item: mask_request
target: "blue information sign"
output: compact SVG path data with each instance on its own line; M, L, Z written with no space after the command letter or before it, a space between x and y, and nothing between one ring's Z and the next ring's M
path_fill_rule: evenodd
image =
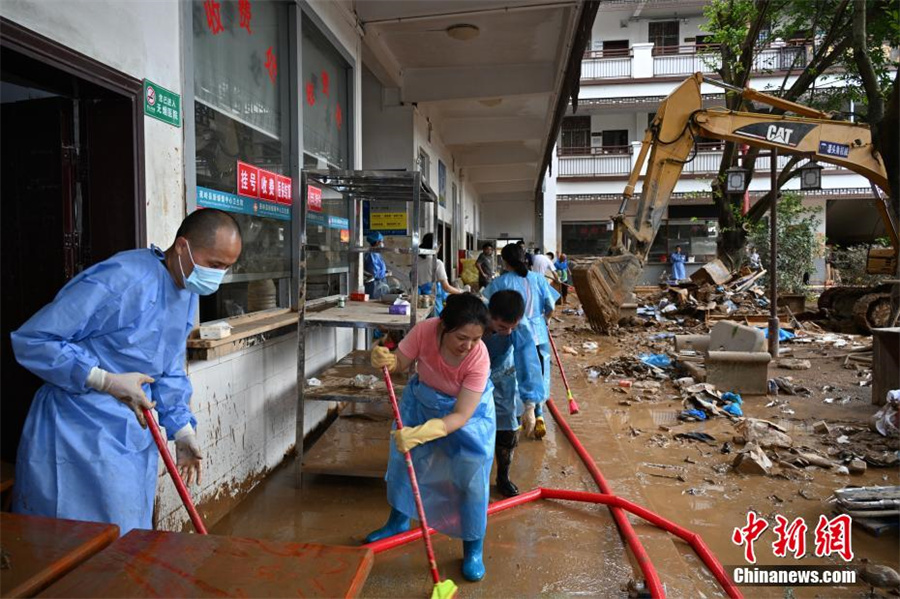
M219 191L197 186L197 206L202 207L219 209L225 211L280 220L291 220L291 207L289 206Z

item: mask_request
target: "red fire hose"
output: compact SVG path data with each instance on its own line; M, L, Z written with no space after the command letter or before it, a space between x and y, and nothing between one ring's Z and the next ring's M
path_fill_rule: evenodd
M149 409L142 410L160 454L171 477L178 493L184 505L188 512L196 532L204 535L208 534L204 524L192 501L191 497L184 483L168 450L166 442L162 436L157 423Z
M602 492L598 493L539 488L526 492L514 497L490 504L488 508L489 516L504 510L541 499L554 499L594 503L608 506L625 540L638 562L652 597L661 599L665 597L665 591L652 563L624 512L630 512L675 535L688 543L711 572L731 599L743 599L743 595L731 580L718 560L712 553L700 536L640 506L611 493L607 482L589 454L562 416L552 400L548 400L547 404L557 423L578 454ZM421 528L396 535L365 545L376 554L417 540L422 536ZM436 532L431 528L430 533Z

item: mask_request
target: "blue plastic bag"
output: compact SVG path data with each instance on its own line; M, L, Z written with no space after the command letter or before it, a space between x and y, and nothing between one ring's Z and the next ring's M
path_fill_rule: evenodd
M679 419L694 418L698 420L706 420L707 416L705 412L697 409L692 409L688 410L685 410L680 413Z
M794 334L786 330L779 328L779 341L785 341L790 340L795 338ZM765 338L768 338L768 327L756 327L759 329L764 331Z
M743 404L742 403L742 399L741 395L731 392L726 392L722 394L721 399L727 403L729 402L733 402L739 405Z
M671 360L666 354L642 354L637 357L645 364L660 368L667 368L671 366Z
M735 403L729 403L724 406L723 410L728 413L734 416L738 417L742 417L743 413L741 407L738 403L734 402Z

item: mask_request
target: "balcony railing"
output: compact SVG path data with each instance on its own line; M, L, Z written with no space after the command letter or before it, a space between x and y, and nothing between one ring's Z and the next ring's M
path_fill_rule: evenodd
M632 166L632 145L619 147L571 148L561 149L558 164L558 178L575 177L595 177L615 175L626 175L630 173Z
M633 54L631 48L587 52L582 60L581 79L586 80L601 79L630 78L632 73Z
M628 177L633 166L633 146L593 148L558 148L558 178L571 178ZM697 150L684 165L682 173L686 175L711 176L717 174L723 155L723 146L714 142L698 144ZM755 166L755 176L764 176L769 172L771 156L764 152L757 159ZM778 156L778 168L783 170L792 157L783 154ZM820 163L824 170L829 171L845 170L841 167L825 163ZM804 159L798 165L802 165L809 161Z
M583 80L615 79L620 78L646 78L654 76L672 76L689 75L696 72L713 73L721 66L721 56L716 45L693 45L656 47L651 44L637 44L631 48L586 52L583 58L581 76ZM806 66L810 47L802 43L792 43L787 45L762 49L755 55L752 70L759 73L800 69Z

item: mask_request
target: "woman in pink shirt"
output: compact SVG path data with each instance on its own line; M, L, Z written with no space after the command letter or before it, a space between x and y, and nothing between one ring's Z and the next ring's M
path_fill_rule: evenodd
M415 362L417 373L405 388L400 406L404 429L394 431L386 478L391 514L385 526L371 533L365 542L372 542L408 530L417 513L402 452L411 451L426 514L430 525L444 533L463 539L463 575L470 581L480 581L485 573L482 557L489 495L489 479L494 453L496 422L488 352L481 339L489 323L489 313L483 302L474 295L466 293L448 297L441 315L417 324L401 342L395 354L380 346L372 350L372 365L379 369L385 365L392 371L405 371Z

